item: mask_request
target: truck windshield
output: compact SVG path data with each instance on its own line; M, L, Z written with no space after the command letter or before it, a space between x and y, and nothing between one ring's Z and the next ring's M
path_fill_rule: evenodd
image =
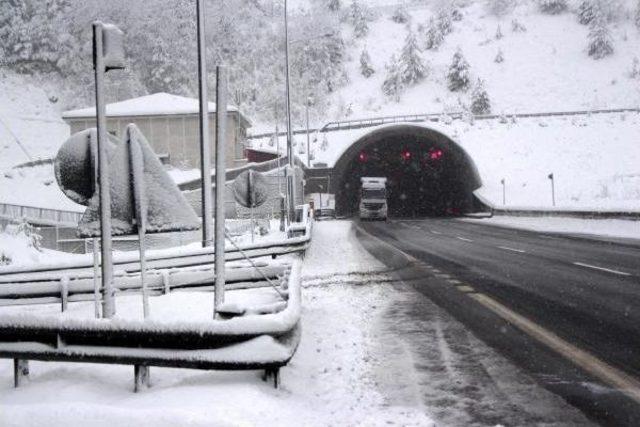
M386 198L386 193L385 189L363 189L362 192L362 198L365 199L382 199Z

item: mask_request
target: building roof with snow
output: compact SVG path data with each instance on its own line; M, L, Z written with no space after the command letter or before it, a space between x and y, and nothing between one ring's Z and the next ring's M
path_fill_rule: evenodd
M175 115L182 115L197 114L199 111L199 99L185 97L161 92L153 94L130 99L118 102L112 103L106 105L106 116L113 117L150 116ZM95 106L91 107L67 111L62 114L62 119L91 118L95 117ZM208 108L210 113L216 112L216 104L213 102L208 102ZM237 107L229 105L227 111L238 112ZM246 117L241 113L243 119L250 123Z

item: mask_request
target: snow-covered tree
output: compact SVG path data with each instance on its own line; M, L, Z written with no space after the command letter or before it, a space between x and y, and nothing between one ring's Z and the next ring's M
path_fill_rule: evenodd
M341 1L339 0L328 0L327 5L328 9L334 12L336 12L340 10L341 6Z
M567 0L538 0L538 6L541 12L548 14L559 14L563 12L567 9Z
M464 91L468 89L470 82L470 66L464 57L462 52L459 48L454 54L451 65L450 65L447 73L448 87L450 91Z
M405 6L401 4L397 6L393 13L391 17L392 21L403 24L403 23L407 23L410 19L410 16Z
M494 62L496 63L500 63L504 62L504 54L502 50L503 49L499 49L495 58L494 57Z
M325 134L324 132L323 137L320 147L321 152L322 151L326 151L328 148L329 143L326 132Z
M69 2L65 0L3 0L0 4L0 52L4 65L11 67L17 71L26 73L60 71L59 60L69 52L71 38L67 35L69 31L66 26L65 15L69 7Z
M489 97L487 92L484 86L484 82L479 78L476 83L472 92L471 101L471 112L477 115L486 114L490 114L491 110L491 105Z
M579 23L585 25L589 25L594 17L594 0L583 0L580 4L577 11L578 19Z
M638 57L634 57L632 61L632 64L631 69L629 73L629 77L633 79L635 79L640 78L640 61Z
M438 12L436 18L441 31L444 36L450 34L453 30L453 26L451 13L451 9L446 7L442 7Z
M439 48L439 47L444 41L445 36L442 31L442 30L435 19L432 17L427 25L425 37L425 48L434 50Z
M511 24L512 32L518 33L521 32L526 32L526 27L516 19L511 20Z
M404 88L404 86L400 64L396 56L393 54L386 66L387 73L382 86L382 90L384 94L398 102L400 101L400 96Z
M487 4L487 8L490 13L498 17L503 16L510 12L513 8L515 4L513 0L489 0Z
M498 40L502 39L504 37L502 32L501 27L502 26L498 25L495 35L495 39Z
M411 29L409 29L399 60L400 70L403 83L409 85L414 84L424 79L427 73L427 69L420 56L420 52L415 35Z
M369 30L368 21L369 20L368 13L364 7L356 0L352 0L350 8L349 15L354 30L354 34L356 38L360 38L364 37L368 34Z
M614 50L613 48L613 44L606 21L604 14L601 8L595 6L594 11L594 16L589 26L588 45L588 54L595 59L600 59L612 54Z
M371 60L367 50L364 48L360 56L360 71L362 75L366 78L368 78L375 73L375 71L371 64Z
M635 25L639 31L640 29L640 0L638 0L637 3L635 14Z

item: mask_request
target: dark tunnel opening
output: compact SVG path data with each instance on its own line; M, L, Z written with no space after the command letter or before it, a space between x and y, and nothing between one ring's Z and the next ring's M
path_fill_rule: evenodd
M481 186L477 170L470 157L459 145L442 133L425 127L410 125L399 125L375 131L359 139L343 154L334 167L334 188L336 196L336 208L338 215L352 216L358 212L360 192L360 178L366 176L387 178L387 199L390 217L456 216L473 211L473 191Z

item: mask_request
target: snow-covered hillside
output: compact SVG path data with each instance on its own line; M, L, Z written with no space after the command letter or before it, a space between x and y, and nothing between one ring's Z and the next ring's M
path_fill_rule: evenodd
M393 54L399 55L410 27L424 48L424 32L419 32L419 26L427 26L430 18L436 14L436 1L422 7L412 7L407 10L411 18L408 24L400 24L392 21L390 12L380 12L375 21L369 24L369 34L364 38L346 37L354 41L350 47L347 69L350 82L334 94L332 101L331 118L338 119L396 114L450 111L460 111L460 102L469 105L470 92L452 92L447 89L446 73L456 49L460 48L469 63L472 82L479 78L484 79L494 113L506 113L626 107L640 106L640 77L630 78L634 58L640 55L640 29L635 27L631 18L621 10L621 16L609 25L614 46L614 54L598 60L587 55L589 26L579 24L575 12L580 2L569 2L570 10L558 15L542 15L534 1L519 1L513 11L499 17L488 12L487 1L473 1L460 8L462 20L453 22L453 31L445 37L443 44L437 49L423 49L421 56L428 69L428 75L424 81L406 89L398 102L384 96L381 89L386 73L385 67ZM368 51L375 73L367 79L360 72L360 55L364 47ZM501 49L505 61L499 64L494 61ZM628 11L633 11L634 2L622 1ZM514 30L514 21L526 29ZM345 24L345 32L351 33L350 26ZM495 38L499 27L502 38Z

